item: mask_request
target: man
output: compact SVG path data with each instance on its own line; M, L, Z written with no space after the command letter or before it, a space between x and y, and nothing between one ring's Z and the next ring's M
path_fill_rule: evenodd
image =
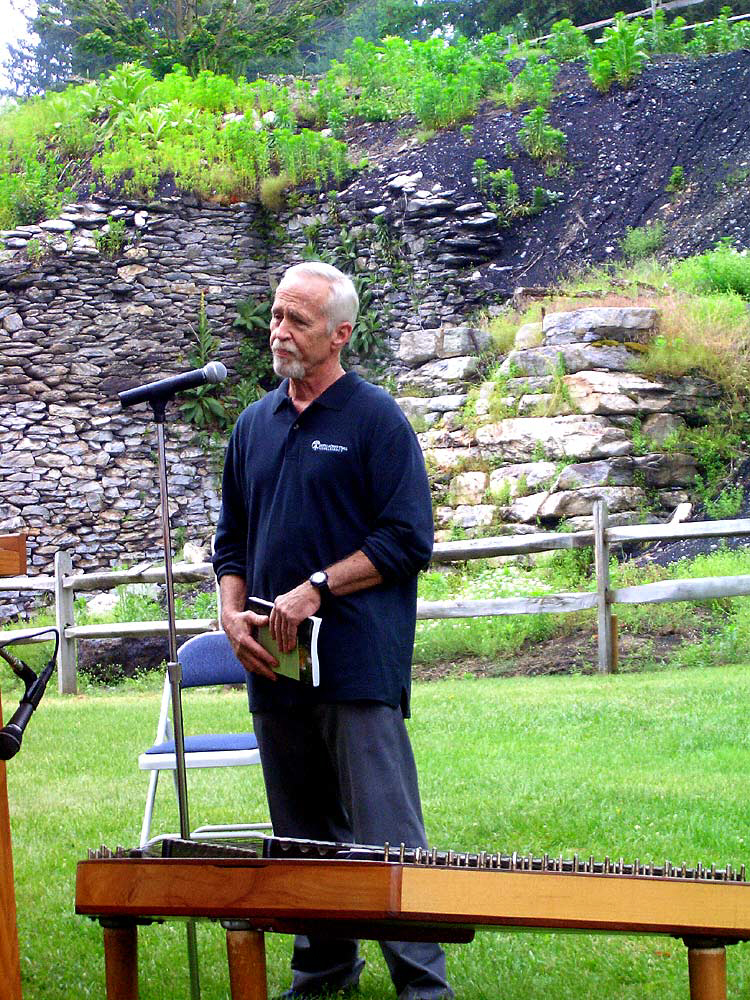
M225 459L222 508L216 534L214 566L221 585L222 623L235 652L247 670L250 707L257 736L274 833L280 836L373 844L426 845L415 766L403 718L409 714L410 673L415 623L417 573L431 558L433 528L429 487L421 452L412 429L389 394L341 368L340 352L350 338L359 307L352 281L327 263L304 263L287 270L273 300L270 340L275 372L284 379L279 388L243 411L232 434ZM355 989L363 966L356 941L299 937L294 942L292 986L283 997L307 997ZM381 947L400 1000L435 1000L454 996L446 981L444 953L436 944L385 942ZM298 625L313 613L323 618L319 636L320 687L311 688L274 673L275 659L255 640L255 630L266 623L283 653L294 649ZM274 602L268 619L245 609L249 594Z

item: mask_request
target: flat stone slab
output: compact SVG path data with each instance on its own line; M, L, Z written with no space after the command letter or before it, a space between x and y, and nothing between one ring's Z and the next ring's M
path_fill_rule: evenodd
M630 371L633 367L635 353L622 346L597 346L593 344L576 343L556 347L546 346L511 352L499 368L501 373L513 376L548 376L558 374L569 374L587 370L598 369L613 371Z
M545 417L510 418L480 427L476 433L477 444L487 448L489 453L514 462L528 461L541 448L547 461L568 458L594 459L633 454L633 444L624 430L615 426L603 417L583 415L570 415L555 418Z
M647 342L658 325L658 310L642 307L598 307L565 312L549 313L544 317L543 326L545 345L552 346L582 342L586 343L603 340L643 343Z

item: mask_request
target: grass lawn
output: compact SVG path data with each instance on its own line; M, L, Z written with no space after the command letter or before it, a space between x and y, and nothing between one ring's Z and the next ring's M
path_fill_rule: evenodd
M411 732L420 770L430 843L446 848L544 852L694 862L747 863L750 809L748 802L750 665L599 677L578 676L441 681L416 685ZM158 712L159 693L153 680L106 693L60 698L50 690L29 727L21 753L8 764L24 1000L68 1000L104 996L101 934L98 925L73 913L75 866L90 846L136 845L148 777L137 770L136 754L151 742ZM479 934L471 945L448 946L449 973L460 1000L578 1000L583 997L625 1000L687 998L687 956L683 944L670 938L507 932ZM266 818L259 768L188 774L192 823ZM141 1000L170 1000L188 996L183 927L173 923L140 930ZM233 691L220 694L188 693L185 698L186 728L203 725L218 711L231 728L247 724L245 694ZM222 929L202 923L199 936L203 998L217 1000L229 994ZM363 945L370 960L362 980L364 1000L380 1000L394 995L376 944ZM747 996L750 991L750 946L728 948L729 997ZM268 935L270 989L287 986L289 938ZM157 800L154 831L177 829L173 790L166 780ZM16 703L11 684L5 692L6 718Z

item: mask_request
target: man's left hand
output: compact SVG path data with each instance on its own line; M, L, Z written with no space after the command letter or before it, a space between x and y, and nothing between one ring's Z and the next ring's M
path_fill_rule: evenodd
M301 622L318 611L322 602L319 591L306 581L290 591L277 597L270 615L269 624L271 635L282 653L290 653L297 645L297 629Z

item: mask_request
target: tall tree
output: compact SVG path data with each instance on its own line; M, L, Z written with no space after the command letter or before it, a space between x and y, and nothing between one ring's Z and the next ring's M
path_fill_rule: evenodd
M343 13L352 0L44 0L35 16L29 18L29 30L39 38L10 49L11 56L7 68L16 92L23 94L63 86L77 79L94 76L124 61L141 61L160 76L178 62L194 72L206 68L236 75L244 71L247 64L262 56L277 56L291 53L300 41L313 39L329 17Z

